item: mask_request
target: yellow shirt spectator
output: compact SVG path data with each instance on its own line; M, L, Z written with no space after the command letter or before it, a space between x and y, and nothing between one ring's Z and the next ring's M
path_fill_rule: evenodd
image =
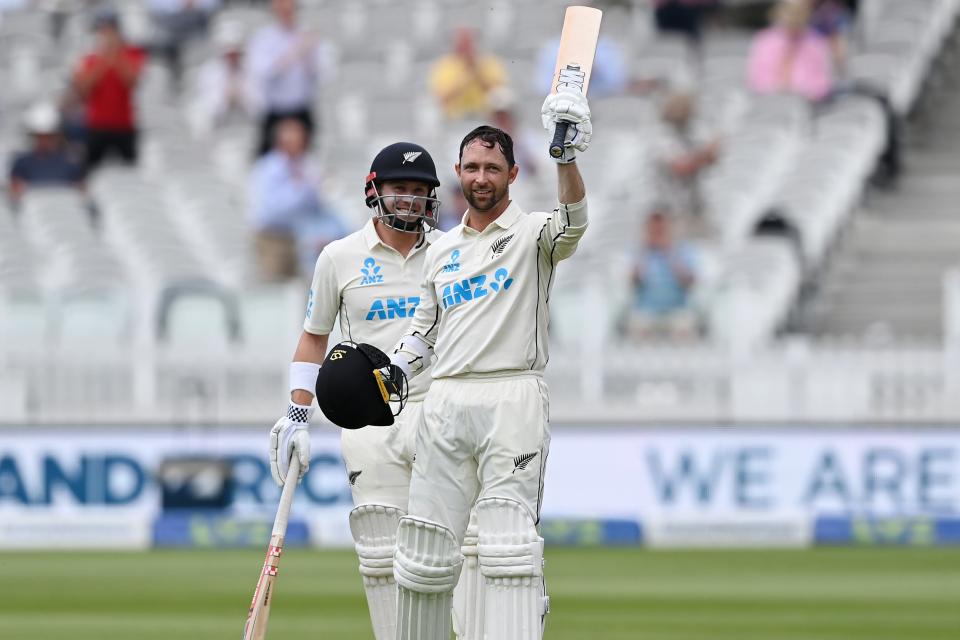
M491 91L503 85L506 80L506 72L498 59L491 55L478 55L475 51L472 32L466 29L456 31L455 40L455 51L438 60L431 72L430 83L431 89L443 108L447 117L451 119L456 119L468 116L485 116L490 112L489 95Z

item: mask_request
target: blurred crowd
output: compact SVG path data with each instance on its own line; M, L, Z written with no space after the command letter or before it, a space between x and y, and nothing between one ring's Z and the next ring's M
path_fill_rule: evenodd
M90 50L73 62L69 88L58 100L35 103L20 114L29 142L9 160L7 195L14 206L27 190L53 185L85 191L88 177L106 164L136 165L140 158L140 123L134 100L146 61L158 60L169 68L170 88L187 106L195 130L184 135L215 136L223 127L248 127L257 132L249 152L248 217L260 280L279 281L307 275L324 245L352 231L348 219L327 198L318 148L324 144L315 98L331 65L322 39L300 17L296 0L268 0L271 19L252 31L235 22L215 19L227 5L259 3L222 0L142 0L153 23L150 42L131 42L111 2L88 1L0 0L0 12L36 3L48 6L54 32L65 14L82 7L94 36ZM590 98L626 95L648 95L658 107L662 123L660 139L652 141L656 196L649 210L637 212L638 236L631 262L632 296L623 314L622 331L635 340L694 340L704 332L704 320L697 302L698 266L697 240L718 233L704 217L701 182L725 152L724 132L697 114L693 83L639 73L616 41L601 36L590 86ZM887 118L887 144L875 177L879 185L894 186L901 167L897 118L882 91L845 80L850 34L857 17L857 2L836 0L786 0L761 4L766 25L754 32L742 78L754 94L795 94L816 107L851 92L871 97L884 107ZM475 29L464 25L449 35L450 47L429 69L428 86L439 110L448 121L486 120L514 135L518 160L528 175L546 171L542 138L518 125L515 89L521 83L533 83L547 93L559 41L546 42L538 51L534 78L511 77L509 62L483 47ZM653 28L664 37L677 37L696 60L705 34L716 28L742 28L720 0L652 0ZM456 188L444 190L441 229L457 225L465 206ZM193 74L185 73L184 49L194 40L207 40L211 54Z

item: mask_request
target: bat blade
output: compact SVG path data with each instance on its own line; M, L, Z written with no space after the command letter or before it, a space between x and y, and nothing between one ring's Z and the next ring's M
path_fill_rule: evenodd
M268 622L273 599L291 506L299 476L299 459L295 456L291 459L290 466L285 481L264 563L257 582L244 627L243 640L265 640Z
M602 11L591 7L579 6L571 6L566 9L554 73L551 84L551 93L555 93L564 86L576 88L586 95L589 85L597 44L602 16ZM568 127L568 123L559 123L556 127L553 140L550 146L550 155L555 158L561 157L564 151L563 145Z
M273 598L274 589L278 573L278 567L283 545L283 536L272 536L265 560L255 589L244 628L243 640L263 640L266 636L267 627Z

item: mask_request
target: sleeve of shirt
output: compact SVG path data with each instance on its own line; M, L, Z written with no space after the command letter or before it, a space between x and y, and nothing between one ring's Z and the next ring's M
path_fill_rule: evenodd
M429 248L428 250L421 287L419 303L406 333L395 346L391 360L402 368L407 377L415 377L430 366L433 349L438 335L441 313L436 296L433 273L429 266L432 262Z
M552 213L540 214L546 217L539 231L538 244L549 256L553 264L569 257L574 254L581 238L584 234L588 225L586 198L578 202L570 204L561 204Z
M309 292L303 328L306 332L317 335L329 335L333 329L339 310L341 302L341 293L334 263L327 250L323 250L317 260L312 283Z

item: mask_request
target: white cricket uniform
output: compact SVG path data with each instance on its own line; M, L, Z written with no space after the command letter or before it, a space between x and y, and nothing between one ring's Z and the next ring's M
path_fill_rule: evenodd
M437 359L431 370L434 381L423 407L424 420L416 439L417 456L411 480L409 514L446 526L462 542L471 508L478 498L512 498L526 507L535 523L539 520L543 475L550 442L547 388L542 375L548 359L548 302L557 263L573 254L587 226L586 200L550 211L525 214L515 202L481 233L461 224L433 243L427 251L421 299L408 331L433 347Z
M344 339L371 344L388 352L404 333L420 301L419 287L427 248L443 234L430 232L405 256L380 241L371 218L361 230L326 246L318 258L310 291L303 328L311 334L324 335L331 333L339 315L340 329ZM431 381L426 375L410 381L408 404L391 427L367 427L356 430L342 430L342 453L347 469L355 505L370 503L393 506L406 512L415 434L424 397Z

